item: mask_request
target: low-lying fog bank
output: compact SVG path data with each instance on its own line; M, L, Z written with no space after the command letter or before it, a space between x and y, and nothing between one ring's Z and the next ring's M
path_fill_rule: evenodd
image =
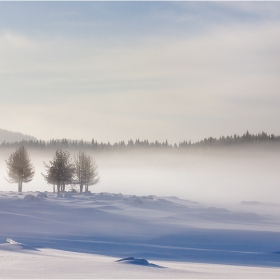
M100 179L100 183L89 188L95 192L108 192L141 195L149 195L153 194L167 196L177 196L184 199L213 203L239 203L243 201L258 201L268 203L280 203L280 190L279 186L280 178L280 150L271 146L259 146L255 147L249 146L242 148L198 149L190 150L167 151L137 150L129 152L99 152L95 153L89 152L97 162ZM43 162L48 163L54 155L54 151L43 151L29 150L30 158L36 169L36 173L32 182L23 185L23 191L51 191L53 187L45 182L41 174L45 172ZM6 191L11 190L17 190L17 185L8 183L4 178L6 174L6 167L5 160L13 150L2 149L0 153L0 190ZM75 151L70 151L73 159Z

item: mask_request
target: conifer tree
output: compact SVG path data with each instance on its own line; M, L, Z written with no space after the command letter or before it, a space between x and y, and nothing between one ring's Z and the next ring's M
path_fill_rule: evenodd
M85 152L79 151L79 152L75 158L75 183L80 185L80 193L84 192L83 191L84 186L85 187L85 191L88 191L88 187L91 185L97 184L99 181L98 173L97 170L97 166L94 161L92 157L86 154Z
M21 146L13 153L9 156L8 160L6 160L7 170L8 175L9 179L5 179L9 182L12 183L18 183L18 192L22 192L22 184L30 182L33 179L35 172L34 166L32 165L28 154L24 146Z
M97 184L100 180L99 176L98 175L97 166L95 162L91 156L87 155L86 166L86 176L85 191L88 191L89 186L91 186Z
M57 187L57 191L58 193L66 191L65 190L65 186L68 184L72 184L73 182L73 178L75 170L74 164L71 161L69 152L60 150L57 150L53 159L48 165L44 161L44 165L46 169L46 175L42 173L42 175L49 184L56 185Z

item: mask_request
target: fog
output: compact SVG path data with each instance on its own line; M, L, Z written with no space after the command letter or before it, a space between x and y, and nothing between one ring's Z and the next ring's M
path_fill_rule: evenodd
M271 147L251 147L237 148L202 149L190 151L175 150L165 151L140 150L129 152L103 152L91 153L97 164L101 183L90 187L90 192L105 192L140 195L175 196L184 199L209 203L239 203L243 201L258 201L268 203L280 203L280 149L275 149ZM31 161L35 165L36 173L32 182L23 185L23 191L52 191L52 185L48 185L41 175L44 171L43 160L47 163L52 159L55 151L41 151L29 150ZM3 177L7 176L5 160L13 150L3 149L0 153L0 191L17 191L17 184L8 183ZM70 155L73 159L75 151L73 151Z

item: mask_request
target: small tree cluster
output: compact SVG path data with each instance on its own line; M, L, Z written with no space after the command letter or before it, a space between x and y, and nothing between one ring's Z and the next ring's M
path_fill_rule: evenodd
M57 150L52 161L51 160L49 165L44 162L44 165L47 171L46 175L42 174L44 178L48 183L53 185L57 187L57 191L58 193L66 191L65 190L65 186L72 183L75 169L73 164L71 161L69 152L60 150Z
M9 179L5 179L9 182L12 183L18 183L18 192L22 192L22 184L30 182L33 178L35 173L34 167L31 163L29 156L24 146L21 146L13 153L9 156L8 160L6 160L7 170L7 172Z
M73 163L71 159L68 151L57 150L53 159L49 164L44 163L46 170L47 174L42 174L45 179L48 183L53 185L57 187L57 192L60 193L65 191L65 186L70 184L73 185L80 185L80 191L82 194L84 186L87 192L88 191L88 187L95 184L99 182L97 167L94 161L91 156L87 155L83 152L79 152Z

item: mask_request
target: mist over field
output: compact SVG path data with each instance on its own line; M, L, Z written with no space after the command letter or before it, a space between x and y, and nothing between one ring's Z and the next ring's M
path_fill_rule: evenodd
M2 2L0 9L1 102L0 135L0 142L8 139L5 130L22 131L27 139L33 134L38 139L76 139L81 137L86 141L91 141L92 137L104 142L118 142L124 139L147 139L162 142L166 139L173 144L183 140L198 141L208 136L229 135L233 132L240 134L247 130L254 133L265 131L280 135L279 120L279 88L280 2L172 2L52 2L16 3ZM99 168L101 182L90 189L94 192L110 192L145 195L152 194L172 196L211 202L239 202L243 200L259 200L279 203L278 183L279 149L260 151L257 146L254 150L250 149L208 150L178 153L142 151L129 153L97 153L93 155ZM51 190L41 175L44 170L42 161L50 161L54 153L48 155L29 151L36 168L36 174L32 182L23 185L23 190ZM4 190L16 190L16 186L4 181L6 151L0 150L0 188ZM18 140L19 134L13 134L10 139Z
M223 1L60 1L0 1L0 263L0 278L57 279L136 279L226 278L247 279L263 278L280 279L280 78L280 2L264 1L231 2Z
M280 190L279 186L280 176L280 149L276 146L260 146L235 147L214 149L180 150L161 151L157 150L139 150L120 152L97 152L87 151L96 161L100 177L100 183L90 187L90 192L102 192L143 195L175 196L185 199L209 203L239 203L243 201L259 201L267 203L280 203ZM52 185L47 184L41 174L45 172L43 161L47 163L53 158L54 151L41 151L30 149L29 154L36 171L33 181L27 184L23 184L23 191L52 191ZM1 149L0 154L0 181L1 191L17 191L17 184L8 183L3 177L7 177L5 160L14 149ZM72 160L77 151L71 151Z

